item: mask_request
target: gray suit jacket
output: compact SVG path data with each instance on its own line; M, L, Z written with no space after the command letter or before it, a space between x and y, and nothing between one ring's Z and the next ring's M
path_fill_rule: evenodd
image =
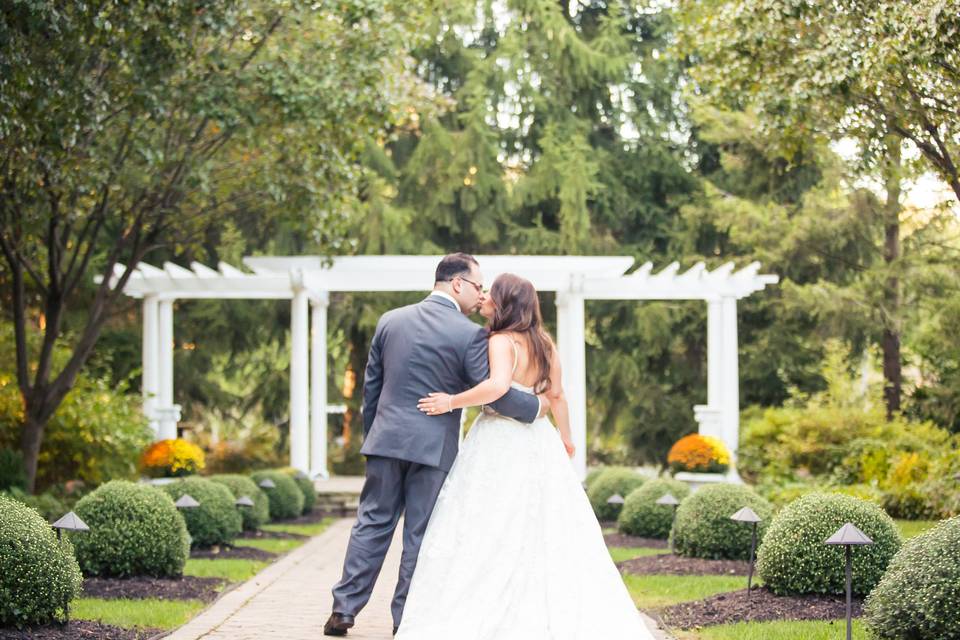
M487 330L471 321L456 309L453 302L437 296L430 296L420 303L388 311L380 318L372 342L365 371L363 404L364 440L360 453L401 459L449 471L458 452L461 410L437 416L428 416L417 408L418 399L435 390L455 394L472 387L489 377ZM511 389L507 394L490 405L500 414L528 423L536 419L541 404L534 395Z

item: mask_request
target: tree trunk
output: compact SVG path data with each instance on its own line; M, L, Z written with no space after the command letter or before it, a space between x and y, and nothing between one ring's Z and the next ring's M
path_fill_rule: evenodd
M883 171L886 199L883 210L885 238L883 255L887 270L883 296L885 311L884 325L882 339L884 386L884 398L886 406L886 416L889 421L901 408L902 382L901 359L901 282L897 273L900 267L897 263L901 256L899 225L901 186L901 138L891 135L886 140L887 156Z
M21 450L27 477L27 493L34 494L38 465L38 458L46 422L37 418L29 408L25 413L24 421L21 427Z

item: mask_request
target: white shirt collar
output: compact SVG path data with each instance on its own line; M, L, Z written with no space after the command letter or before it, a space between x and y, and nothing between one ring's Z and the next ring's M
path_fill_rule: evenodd
M437 290L433 290L430 295L433 296L437 296L449 300L455 304L457 309L462 313L462 309L456 299L452 296L446 292Z

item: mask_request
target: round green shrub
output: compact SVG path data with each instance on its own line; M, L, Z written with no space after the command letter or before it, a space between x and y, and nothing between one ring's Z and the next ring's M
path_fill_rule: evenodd
M754 510L761 519L758 529L758 539L762 539L773 512L771 504L746 485L716 484L702 487L684 500L679 507L671 534L676 552L680 555L709 559L748 559L752 534L752 527L743 523L732 521L729 517L745 506Z
M901 536L893 520L876 504L850 496L837 494L815 493L800 498L783 509L774 519L758 552L757 563L758 574L773 592L781 595L790 594L823 593L842 594L845 590L845 569L844 550L841 546L825 545L825 541L847 522L854 524L874 541L873 545L853 548L853 592L866 595L878 582L901 544Z
M939 523L935 528L908 541L893 558L885 574L865 602L866 624L876 638L894 640L905 638L948 640L960 638L960 616L957 611L960 606L960 516Z
M80 594L82 580L80 570L68 541L58 542L56 535L45 520L32 509L13 499L0 495L0 626L21 626L47 623L62 615L64 604Z
M17 488L12 488L2 493L35 510L48 522L54 522L70 510L65 505L50 492L45 492L40 494L34 495L29 494L22 490Z
M254 482L258 484L265 479L273 480L276 487L264 490L269 500L269 510L271 519L286 519L295 518L302 514L303 510L304 496L292 477L280 471L272 470L255 471L251 476Z
M619 515L622 505L612 505L607 503L608 498L616 494L625 497L644 483L645 479L635 472L627 468L619 467L609 467L599 474L587 491L587 495L597 517L601 521L615 521Z
M592 485L600 474L609 467L603 465L591 468L586 475L583 483L587 489Z
M80 500L74 510L90 527L90 531L73 537L77 558L85 575L175 577L181 575L189 553L189 536L185 522L169 495L153 486L125 481L110 481Z
M235 499L230 489L223 485L204 478L192 476L162 486L163 490L175 501L187 493L199 503L200 507L180 509L185 521L194 547L207 547L229 543L242 532L242 516L234 503Z
M307 474L297 469L291 468L285 468L281 470L286 473L294 480L304 497L304 502L302 512L304 514L311 512L317 500L317 494L316 487Z
M243 507L239 509L243 524L244 530L256 530L269 521L269 499L265 493L250 477L238 474L211 475L210 480L225 486L231 491L235 499L244 496L250 497L254 503L254 507Z
M669 493L681 501L689 495L690 491L688 484L669 478L659 478L648 481L628 495L618 520L618 530L625 534L652 538L665 539L669 537L674 515L674 507L656 504L657 500Z

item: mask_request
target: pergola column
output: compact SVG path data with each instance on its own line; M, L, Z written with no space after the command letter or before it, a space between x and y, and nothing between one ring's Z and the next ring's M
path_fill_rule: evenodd
M722 388L722 404L721 437L730 452L734 463L739 441L739 390L737 298L731 296L725 296L721 298L720 307L723 334L722 341L721 371L720 375L724 381ZM731 470L735 469L732 463Z
M587 435L586 412L585 320L584 296L580 293L566 292L556 292L558 337L558 348L561 360L563 386L569 408L569 415L572 439L576 450L573 462L576 471L581 481L586 475L586 457Z
M159 387L159 303L156 295L144 296L142 312L143 316L142 339L142 380L143 412L155 437L159 438L159 423L154 412L155 407L158 401Z
M327 462L327 351L327 311L329 303L329 292L323 292L311 303L311 315L310 410L310 478L318 477L329 478Z
M290 466L309 474L309 401L308 397L309 379L308 292L295 282L291 310L290 401L289 422Z
M707 404L694 406L694 414L698 424L698 430L700 434L724 440L723 435L724 371L722 363L724 355L723 344L724 337L722 307L721 300L717 298L707 298Z
M158 304L158 320L159 328L158 361L159 382L158 387L158 400L154 408L154 412L159 415L158 439L173 439L177 437L177 422L179 418L179 408L173 404L174 361L173 299L161 299Z

